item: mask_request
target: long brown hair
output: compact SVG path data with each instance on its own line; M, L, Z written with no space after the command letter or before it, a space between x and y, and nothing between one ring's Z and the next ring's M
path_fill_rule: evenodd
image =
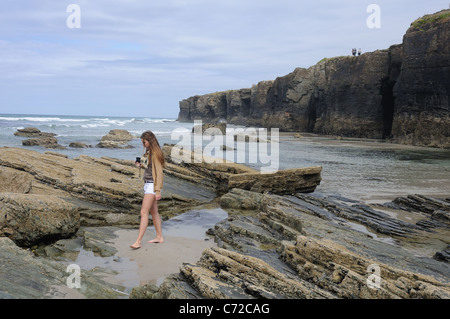
M164 168L165 164L165 159L157 139L153 132L149 131L146 131L141 135L141 139L147 140L149 142L150 146L150 152L149 156L153 154L154 154Z

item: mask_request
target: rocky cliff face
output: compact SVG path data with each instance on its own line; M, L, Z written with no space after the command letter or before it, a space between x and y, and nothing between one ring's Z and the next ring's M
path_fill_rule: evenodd
M392 45L389 49L366 53L358 57L340 57L323 60L308 69L298 68L291 73L272 81L263 81L249 89L234 90L190 97L180 102L179 121L192 121L196 119L215 122L223 119L232 124L269 127L276 127L286 131L301 131L350 137L383 138L407 144L450 148L450 112L449 99L450 77L450 56L448 43L450 43L450 10L444 10L432 15L428 15L413 22L404 37L402 45Z
M395 109L392 134L402 142L410 144L420 144L450 148L450 48L450 10L445 10L433 15L429 15L415 21L404 36L402 50L403 55L401 72L394 88L395 104Z

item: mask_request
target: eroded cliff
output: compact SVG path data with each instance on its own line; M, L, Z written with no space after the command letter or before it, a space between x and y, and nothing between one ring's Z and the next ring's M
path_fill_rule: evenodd
M224 120L231 124L254 126L275 127L285 131L300 131L321 134L383 139L406 144L450 148L450 108L449 101L450 79L450 62L449 42L450 10L443 10L434 14L427 15L413 22L403 38L403 43L384 50L369 52L357 57L350 56L324 59L307 69L298 67L291 73L271 81L260 82L251 88L218 92L200 96L194 96L181 101L178 121L192 121L198 119L213 122Z

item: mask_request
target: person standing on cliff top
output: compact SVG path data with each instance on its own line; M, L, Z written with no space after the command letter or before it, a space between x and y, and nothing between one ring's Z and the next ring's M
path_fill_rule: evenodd
M144 196L140 213L141 218L138 236L136 242L130 246L133 249L139 249L141 246L141 241L148 226L149 214L151 214L156 233L156 238L148 242L153 243L163 243L164 241L162 234L161 223L161 218L158 212L157 200L158 202L161 198L161 192L163 184L163 169L165 165L164 157L159 144L153 132L147 131L141 135L142 142L145 149L145 153L139 162L135 162L136 167L144 168Z
M361 54L361 48L359 48L358 52L358 56L362 55Z

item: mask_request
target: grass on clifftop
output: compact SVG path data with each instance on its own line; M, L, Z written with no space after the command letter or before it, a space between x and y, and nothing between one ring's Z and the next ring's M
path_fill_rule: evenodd
M316 63L318 64L325 61L329 61L341 59L342 58L346 58L350 56L336 56L338 57L326 58L326 57L321 60L318 62Z
M423 31L433 26L438 22L442 20L450 17L450 10L444 10L437 13L429 15L426 15L414 21L411 25L412 28L421 31Z

